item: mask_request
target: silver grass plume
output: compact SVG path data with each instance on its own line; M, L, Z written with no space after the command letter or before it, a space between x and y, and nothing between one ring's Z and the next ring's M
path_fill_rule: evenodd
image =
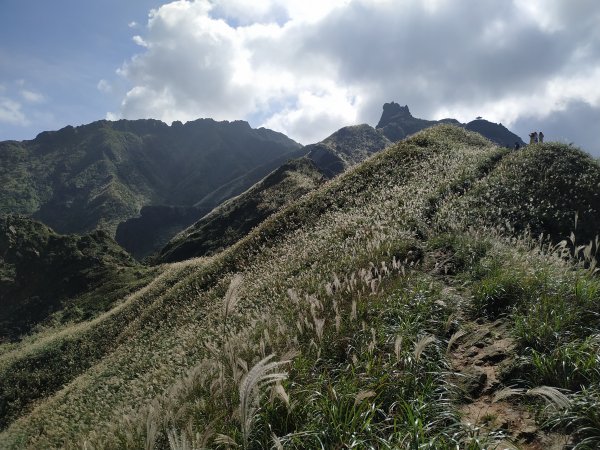
M282 365L288 361L274 362L270 362L274 355L272 354L264 358L254 365L242 380L239 389L240 405L239 410L243 442L243 447L248 448L248 440L258 406L261 388L273 383L281 381L287 378L287 373L283 372L274 372Z

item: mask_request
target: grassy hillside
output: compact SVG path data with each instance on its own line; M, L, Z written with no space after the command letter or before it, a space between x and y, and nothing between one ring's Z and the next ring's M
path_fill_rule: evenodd
M194 257L207 255L231 245L247 234L251 229L275 212L320 185L326 180L358 164L391 144L389 140L369 125L364 124L342 128L320 142L302 148L307 153L305 158L290 161L283 165L243 193L219 206L193 225L176 236L162 248L155 261L162 262L174 262Z
M0 346L0 447L5 448L292 448L486 448L495 447L550 448L550 444L580 443L580 448L594 448L600 440L599 403L600 362L598 354L600 282L593 272L593 246L580 252L588 261L570 258L570 248L506 234L504 222L529 216L498 216L500 223L464 219L477 199L497 180L497 201L511 204L510 184L519 180L510 170L521 170L517 162L552 148L553 143L532 147L520 155L496 147L478 135L450 125L426 130L378 154L279 211L230 248L211 257L160 266L160 274L150 284L91 321L36 334L20 344ZM588 176L577 187L591 196L597 189L598 164L564 149L554 155L566 164L572 157L581 159ZM567 237L572 228L559 221L556 232ZM549 177L547 188L561 185L563 179ZM526 223L512 223L509 230L525 229ZM475 217L488 217L482 208Z
M233 244L246 235L254 227L286 205L315 189L325 182L325 178L309 158L301 158L284 164L245 192L225 202L193 225L175 236L161 251L157 258L157 262L174 262L215 253Z
M69 126L58 131L41 133L34 140L18 142L10 141L0 142L0 213L16 213L28 215L40 220L60 233L79 233L102 229L114 235L118 223L136 216L143 205L192 205L222 185L239 177L248 171L280 159L284 154L298 150L300 145L280 134L266 129L253 129L245 122L217 122L210 119L202 119L184 124L177 122L170 126L155 120L118 121L114 122L100 121L74 128ZM273 169L267 167L263 175Z

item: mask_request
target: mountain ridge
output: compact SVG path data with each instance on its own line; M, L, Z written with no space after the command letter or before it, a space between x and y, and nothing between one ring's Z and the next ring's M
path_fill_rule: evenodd
M257 167L302 147L280 133L264 129L253 130L246 121L218 122L211 119L201 119L183 124L176 122L170 126L159 121L150 119L131 121L99 121L77 127L69 126L54 132L43 132L31 141L7 141L0 143L1 170L0 175L0 212L28 214L62 233L85 232L97 228L106 229L113 235L119 222L137 215L142 206L156 204L175 205L191 205L222 184L243 174L249 168Z
M0 441L9 447L58 447L82 445L111 449L151 446L168 447L175 440L199 447L218 447L222 441L245 447L270 447L273 443L300 448L351 446L458 448L488 449L508 440L525 445L543 445L548 442L582 442L599 429L588 412L597 410L598 361L585 357L595 354L599 284L590 269L592 259L580 260L547 241L532 240L516 230L538 214L533 208L526 216L505 215L503 207L555 188L565 194L549 206L564 209L564 218L578 211L586 230L598 229L600 213L587 211L597 199L600 165L559 144L537 144L519 152L497 147L482 136L457 126L437 125L385 149L278 210L229 248L213 256L158 266L154 281L90 322L37 335L12 347L0 347ZM522 169L537 156L555 159L562 176L544 178L530 191L520 187ZM532 425L531 415L556 422L552 431L536 426L526 429L502 415L510 409ZM482 405L496 395L495 417L486 417L481 408L465 414L464 407ZM560 411L548 406L541 394L562 393ZM275 381L245 388L250 377L259 372ZM575 380L559 371L563 362L582 376ZM568 236L572 227L558 219L558 235ZM495 348L492 343L511 335L509 349ZM585 168L586 177L563 176L576 167ZM490 185L498 186L490 203L484 197ZM544 165L532 165L530 175L543 173ZM468 365L469 373L454 366L458 360ZM541 227L548 228L555 216L549 215ZM471 361L461 358L475 347ZM575 196L582 202L562 204Z

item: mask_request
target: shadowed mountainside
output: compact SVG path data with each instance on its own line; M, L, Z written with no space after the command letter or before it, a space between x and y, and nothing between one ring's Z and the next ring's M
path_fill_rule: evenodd
M150 271L136 262L103 230L80 236L61 236L42 224L26 217L9 215L0 219L0 339L14 339L30 331L32 327L46 320L56 311L61 314L53 319L58 322L87 320L111 307L113 302L149 281Z
M115 238L118 243L135 257L141 259L161 249L179 232L198 220L224 201L242 192L254 184L271 171L276 169L292 158L303 156L306 152L303 147L285 154L249 171L217 188L192 206L180 206L150 205L142 207L139 217L135 217L120 223L117 228Z
M235 243L269 216L288 204L320 186L326 179L311 160L306 157L291 161L281 166L241 195L226 201L192 226L175 236L161 251L157 258L157 262L174 262L215 253Z
M442 125L427 129L377 154L285 206L229 248L213 256L159 266L154 281L93 320L32 335L20 343L0 347L0 440L6 448L51 448L79 446L108 449L176 446L264 448L274 445L295 448L492 448L516 445L529 449L600 443L599 342L600 282L594 272L594 244L572 251L518 234L536 217L535 206L522 216L500 207L529 198L529 183L518 178L527 159L553 157L562 175L554 177L541 164L530 167L544 183L532 188L561 192L539 208L561 210L560 216L547 215L538 225L564 237L573 229L560 218L579 214L580 225L591 231L600 225L596 199L600 166L579 151L553 143L531 146L522 152L509 151L461 127ZM498 185L491 203L486 200L491 184ZM570 169L583 170L581 179Z
M200 119L184 124L175 121L171 127L157 120L121 120L116 122L100 121L74 128L70 126L55 132L40 133L33 141L6 141L0 143L0 213L17 213L32 216L61 233L81 233L102 228L113 235L119 222L136 216L144 205L192 205L216 189L258 167L264 167L263 176L281 163L281 158L288 154L294 157L301 146L283 135L266 129L252 129L245 121L217 122L211 119ZM248 185L238 188L242 190L250 186L254 180L249 180Z

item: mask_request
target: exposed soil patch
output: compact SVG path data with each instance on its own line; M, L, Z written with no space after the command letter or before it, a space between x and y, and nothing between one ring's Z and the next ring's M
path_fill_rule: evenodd
M511 366L516 356L516 346L514 340L510 337L508 321L501 319L491 322L479 319L475 322L469 321L463 324L462 330L465 334L457 339L450 353L450 359L455 374L452 381L462 390L464 403L459 408L464 423L487 432L501 433L506 436L506 442L498 445L497 449L514 448L529 450L557 450L565 448L569 441L568 436L546 433L536 424L534 412L525 405L509 399L496 399L496 394L506 387L502 382L502 369Z

